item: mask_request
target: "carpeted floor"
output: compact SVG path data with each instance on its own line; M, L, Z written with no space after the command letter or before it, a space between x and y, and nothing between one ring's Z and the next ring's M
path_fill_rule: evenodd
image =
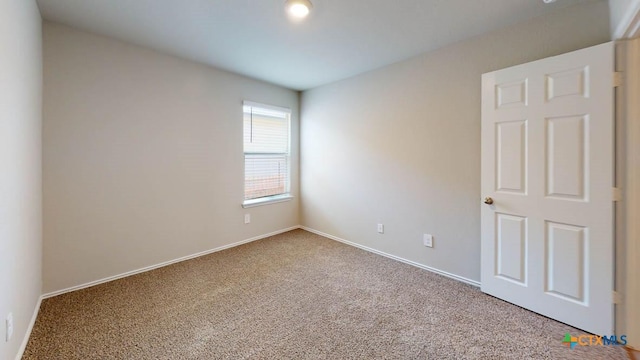
M48 299L43 303L23 359L627 359L626 350L617 346L576 347L572 351L561 343L565 333L577 335L580 331L484 294L474 287L300 230L296 230L266 239L145 273Z

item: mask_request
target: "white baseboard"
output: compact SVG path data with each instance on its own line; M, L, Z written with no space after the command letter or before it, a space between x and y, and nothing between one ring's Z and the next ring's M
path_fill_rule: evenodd
M25 333L24 337L15 359L17 360L21 360L29 340L35 323L37 318L43 297L40 295L37 302L30 322Z
M108 282L149 271L176 263L192 259L238 246L255 241L279 234L300 228L300 226L295 226L260 235L255 237L230 244L183 257L153 265L116 275L97 280L82 284L48 293L42 295L42 299L48 298L90 287Z
M119 279L149 271L180 262L203 256L269 237L296 229L302 229L333 240L352 246L389 258L456 280L478 287L480 287L480 282L476 281L457 275L435 268L412 261L371 248L307 227L299 225L279 230L266 234L261 235L234 243L164 262L112 276L86 283L63 289L48 293L42 295L40 300L79 290Z
M418 263L346 240L311 228L299 225L283 229L212 249L157 264L83 284L44 294L39 298L30 323L15 360L21 359L28 343L32 331L41 305L42 300L70 292L90 287L115 280L142 273L173 264L203 256L269 237L297 229L301 229L327 238L336 241L379 255L404 263L462 282L473 286L480 287L480 282L476 281L441 270Z
M410 265L459 281L473 286L480 287L482 283L460 276L435 268L428 266L390 254L352 242L308 227L304 226L300 226L301 229L348 245L373 253Z

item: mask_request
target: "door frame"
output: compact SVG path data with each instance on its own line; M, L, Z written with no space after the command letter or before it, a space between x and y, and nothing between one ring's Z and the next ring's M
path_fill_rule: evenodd
M616 276L617 288L621 295L621 303L616 306L616 332L621 335L626 334L629 342L628 346L640 350L640 308L634 304L640 304L640 263L636 260L640 258L640 223L632 219L640 219L640 104L637 100L640 96L640 37L633 40L618 41L616 49L617 61L617 70L622 72L622 86L617 88L616 92L617 154L616 185L622 189L622 201L616 204L617 222L617 247Z
M612 40L620 40L616 46L617 70L622 72L622 86L616 89L616 116L617 136L616 185L622 189L623 200L616 205L617 222L617 235L616 288L621 294L621 303L616 308L616 334L626 334L629 341L628 346L640 351L640 309L632 304L640 304L640 262L636 262L640 257L640 224L629 219L640 219L640 105L637 101L640 97L640 0L631 0L628 4L619 23L612 33Z

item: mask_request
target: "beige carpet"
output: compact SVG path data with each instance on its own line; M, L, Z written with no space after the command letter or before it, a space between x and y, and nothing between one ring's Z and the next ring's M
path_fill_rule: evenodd
M577 330L481 293L477 288L300 230L296 230L256 242L142 274L49 299L44 301L23 359L628 359L623 347L606 346L567 348L561 342L565 333L580 334Z

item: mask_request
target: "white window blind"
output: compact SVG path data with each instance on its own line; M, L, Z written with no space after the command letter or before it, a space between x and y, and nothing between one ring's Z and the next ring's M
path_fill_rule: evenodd
M245 201L254 199L265 198L281 195L288 195L290 191L290 109L248 102L244 102L243 107L244 118L243 122L244 134L244 169L245 174L244 193Z

